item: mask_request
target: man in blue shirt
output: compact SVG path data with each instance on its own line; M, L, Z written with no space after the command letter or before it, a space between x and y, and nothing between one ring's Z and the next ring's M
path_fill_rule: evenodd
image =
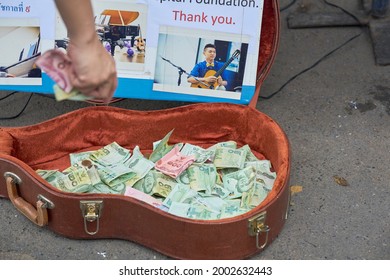
M191 87L205 88L222 90L226 90L227 82L224 78L223 72L218 74L218 72L225 64L214 60L216 56L216 49L215 45L211 44L206 44L204 48L203 54L206 60L196 64L192 70L187 80L191 85Z

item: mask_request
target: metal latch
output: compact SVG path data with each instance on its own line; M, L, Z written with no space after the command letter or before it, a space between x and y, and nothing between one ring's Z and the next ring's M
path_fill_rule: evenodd
M82 214L84 221L84 226L85 232L89 234L90 235L95 235L99 230L99 222L102 211L103 205L103 201L101 200L87 201L83 200L81 201L80 202L80 206ZM91 223L96 221L96 230L94 231L89 231L87 222Z
M256 246L258 249L262 249L267 245L268 241L268 234L270 230L269 226L265 224L266 216L266 211L264 211L253 217L249 219L248 220L248 234L251 236L256 236ZM260 247L259 242L259 235L261 235L261 233L266 233L265 240L264 242Z

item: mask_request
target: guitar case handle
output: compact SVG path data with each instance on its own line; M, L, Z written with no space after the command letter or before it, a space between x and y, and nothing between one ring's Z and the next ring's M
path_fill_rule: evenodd
M7 190L9 198L14 206L18 210L31 221L38 226L42 227L48 224L48 215L47 208L52 208L54 205L49 201L41 196L38 196L38 199L36 203L36 208L32 205L19 196L18 192L17 185L21 183L21 180L15 174L6 172L4 175L6 182Z

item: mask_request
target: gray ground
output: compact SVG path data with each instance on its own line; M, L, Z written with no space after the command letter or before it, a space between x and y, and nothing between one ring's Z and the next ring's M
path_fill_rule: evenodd
M390 188L390 78L390 66L376 66L368 27L353 27L288 29L286 19L289 13L299 11L333 11L338 10L317 0L297 1L293 6L282 12L281 40L277 57L270 74L262 87L262 95L268 95L274 92L291 77L312 65L323 56L357 34L361 35L328 57L312 69L294 79L284 89L269 100L260 99L257 108L270 116L280 124L287 134L291 144L292 154L291 185L302 186L302 192L292 195L289 218L278 238L263 252L252 259L390 259ZM167 257L135 243L121 240L93 240L83 241L64 238L44 228L38 228L18 213L8 200L0 199L0 259L166 259ZM0 120L0 126L21 126L39 122L81 107L91 106L85 103L63 102L58 103L47 97L34 95L24 113L15 120ZM186 104L181 102L126 100L113 106L139 110L168 108ZM0 102L1 116L12 115L24 105L29 94L17 94ZM346 1L334 1L353 12L360 8L359 1ZM336 183L333 176L339 176L348 180L349 186L342 186ZM288 4L290 0L281 0L281 6ZM7 93L1 92L0 97Z

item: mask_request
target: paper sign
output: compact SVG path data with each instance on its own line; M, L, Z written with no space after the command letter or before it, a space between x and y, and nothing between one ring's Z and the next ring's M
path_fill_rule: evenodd
M223 101L237 103L248 103L255 91L263 6L263 0L108 0L92 0L94 13L95 29L103 45L116 61L119 83L115 96L120 97L164 100L205 101ZM0 4L1 21L0 30L12 26L30 28L25 33L39 34L40 40L31 40L22 44L25 52L13 60L18 63L33 53L38 54L49 48L61 48L66 51L69 40L65 26L54 5L52 0L8 1L3 0ZM42 87L30 87L35 91L52 92L53 81L42 73ZM213 63L207 64L206 49L209 44L214 51ZM0 78L0 89L7 89L3 85L9 85L11 78ZM4 52L14 52L9 46ZM11 63L7 61L0 66L7 66ZM30 30L33 26L35 31Z

